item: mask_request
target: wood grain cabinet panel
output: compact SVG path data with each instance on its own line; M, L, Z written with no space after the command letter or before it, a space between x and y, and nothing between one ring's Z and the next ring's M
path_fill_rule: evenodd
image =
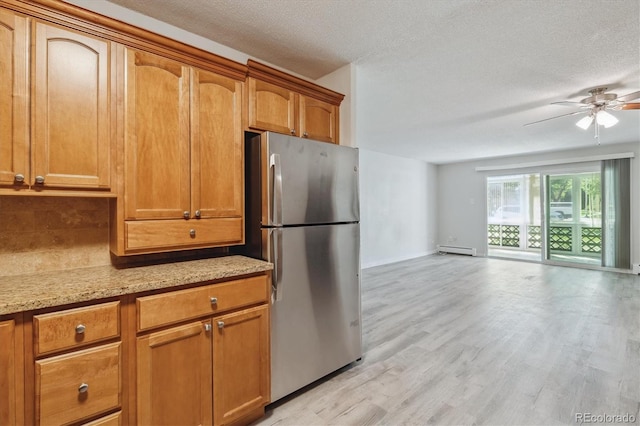
M127 219L174 218L182 218L185 211L190 211L189 128L189 69L180 63L155 55L127 49L126 54L126 103L125 110L126 120L125 143L125 205Z
M269 312L267 305L246 310L222 316L214 319L214 357L213 361L214 393L215 400L214 409L214 425L230 424L264 407L270 401Z
M315 140L338 144L338 139L339 107L332 104L301 95L299 98L299 126L300 132L303 137Z
M121 389L122 385L120 363L121 352L119 343L111 344L36 361L35 366L35 384L36 424L65 424L81 420L119 407L121 403Z
M156 332L137 338L137 423L141 425L210 425L212 417L212 388L211 383L212 351L210 332L205 331L205 325L211 326L210 322L196 322Z
M248 60L248 92L246 97L248 106L248 126L249 130L269 131L338 144L339 140L339 111L344 95L301 79L252 60Z
M252 129L270 131L286 134L299 135L298 129L296 129L296 119L297 95L294 91L263 81L251 77L247 79L249 88L248 93L248 111L249 127Z
M93 343L120 336L119 301L96 305L45 314L41 314L33 316L34 342L34 351L37 356L55 351L84 346Z
M242 244L244 240L244 183L242 113L243 83L238 80L188 66L160 56L126 49L126 74L124 114L126 118L125 142L124 225L115 230L121 234L112 240L112 251L120 255Z
M118 410L118 412L102 417L96 420L92 421L88 423L83 423L83 426L120 426L122 423L122 412Z
M25 186L29 177L29 126L28 95L29 91L28 68L28 34L27 19L7 10L0 8L0 64L0 185L13 185L16 181L16 176L21 175L24 179Z
M110 42L40 22L35 22L33 35L34 59L33 85L34 89L33 110L32 170L30 183L35 186L106 188L110 187Z
M140 297L136 299L138 315L138 330L144 330L205 316L253 305L267 302L269 293L268 283L265 276L257 276L248 278L172 292L168 294L162 294Z
M19 425L24 424L23 417L24 411L23 378L24 374L23 365L23 358L22 354L23 350L21 333L22 329L17 326L15 319L7 319L0 322L0 425Z
M216 217L235 218L243 218L243 189L244 185L243 164L242 98L243 84L236 80L198 69L192 69L191 114L191 210L200 212L200 219Z

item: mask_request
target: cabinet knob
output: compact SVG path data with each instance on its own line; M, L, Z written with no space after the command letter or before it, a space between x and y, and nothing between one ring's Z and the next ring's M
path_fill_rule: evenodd
M189 219L190 217L190 211L184 211L183 214L184 219Z
M195 213L195 217L199 219L200 217L201 219L201 212L200 210L196 210Z
M218 320L217 325L219 329L223 329L225 324L223 321L219 321Z
M35 183L38 184L44 184L45 180L46 179L42 176L39 175L35 177Z
M193 239L196 235L196 230L194 229L190 229L189 234Z
M78 392L80 393L84 393L88 392L89 385L86 383L82 383L78 388Z
M25 176L22 174L19 173L14 176L15 183L23 183L25 179Z
M217 297L211 297L210 300L211 304L217 304L218 300Z
M306 131L303 133L303 137L307 138L308 137L308 133Z
M75 328L76 333L78 334L82 334L84 333L86 329L85 325L81 324L78 324Z
M212 330L212 325L208 323L206 323L205 325L204 323L204 328L206 332L208 332Z
M296 132L295 129L291 129L291 134L294 135L295 135Z

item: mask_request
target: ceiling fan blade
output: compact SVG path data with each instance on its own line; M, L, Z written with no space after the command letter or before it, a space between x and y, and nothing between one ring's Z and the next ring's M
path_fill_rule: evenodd
M527 126L555 119L568 116L572 116L574 115L587 113L590 111L578 111L570 113L569 113L549 118L524 124L524 126Z
M620 109L625 110L629 110L640 109L640 103L626 103L622 105Z
M584 105L583 103L576 101L557 101L555 102L551 102L551 105L555 105L572 106L580 105L583 106L587 106L588 108L588 105Z
M633 92L626 95L620 96L616 98L616 100L624 102L626 102L640 98L640 91L636 91L638 92Z

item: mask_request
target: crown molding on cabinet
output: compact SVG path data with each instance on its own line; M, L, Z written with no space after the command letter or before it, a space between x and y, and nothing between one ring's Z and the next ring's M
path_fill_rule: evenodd
M339 106L345 96L339 93L302 79L291 75L250 59L247 62L247 76L255 78L293 91L334 105Z
M77 30L140 50L160 55L180 62L242 81L246 79L247 66L243 64L139 28L95 13L71 4L56 0L0 0L0 6L36 17L43 20Z

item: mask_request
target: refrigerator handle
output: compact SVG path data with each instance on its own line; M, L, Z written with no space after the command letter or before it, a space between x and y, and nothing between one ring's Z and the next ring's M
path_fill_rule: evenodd
M271 154L270 159L270 166L273 170L273 189L272 194L273 194L271 214L272 214L272 224L276 226L282 226L282 211L283 207L282 190L282 172L280 158L280 154Z
M272 303L282 300L282 275L283 271L282 264L282 229L271 229L271 252L273 255L274 267L272 277Z

